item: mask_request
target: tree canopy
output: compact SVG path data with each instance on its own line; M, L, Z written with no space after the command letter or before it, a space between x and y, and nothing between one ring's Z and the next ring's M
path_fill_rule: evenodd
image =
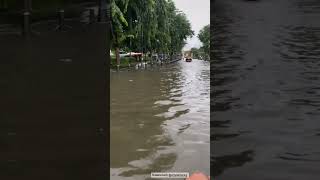
M185 44L186 39L195 35L191 28L191 25L185 14L179 11L172 0L112 0L111 2L113 34L114 34L112 45L115 48L128 49L132 51L137 51L145 53L151 53L155 52L160 53L174 54L180 52Z
M209 57L210 53L210 25L207 25L203 27L200 31L198 35L199 40L201 41L203 45L202 46L203 50L207 57Z

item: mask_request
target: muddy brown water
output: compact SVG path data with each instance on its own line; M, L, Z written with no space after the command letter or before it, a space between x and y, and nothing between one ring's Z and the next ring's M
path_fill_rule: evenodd
M150 179L150 172L192 172L200 170L208 174L210 173L210 133L209 119L210 111L210 66L208 61L194 60L190 63L183 61L159 67L147 67L147 69L138 69L124 70L120 72L111 72L110 86L111 90L111 118L110 129L111 137L110 141L111 153L111 179L133 179L131 180Z
M106 114L106 57L105 51L107 42L106 32L107 24L95 24L86 26L81 23L74 23L71 30L64 32L50 32L26 38L14 33L0 34L0 100L0 179L31 179L35 180L42 179L52 180L59 179L107 179L109 175L107 168L107 132L108 124Z
M319 179L320 173L320 84L319 80L320 70L320 2L315 0L267 0L253 1L231 0L217 0L214 9L215 13L213 37L215 42L212 71L214 75L213 81L214 87L212 125L213 155L211 159L213 174L218 179L238 180L243 179L276 180L298 180L302 179L315 180Z

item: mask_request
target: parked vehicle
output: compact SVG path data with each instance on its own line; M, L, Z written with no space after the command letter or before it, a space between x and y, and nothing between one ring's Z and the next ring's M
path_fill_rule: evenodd
M192 58L190 57L186 57L186 62L192 62Z

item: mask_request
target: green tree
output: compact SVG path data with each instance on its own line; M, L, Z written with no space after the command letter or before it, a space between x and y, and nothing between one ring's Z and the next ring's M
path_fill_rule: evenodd
M157 0L156 3L157 3L156 6L155 12L157 16L157 27L154 41L155 43L153 47L157 52L161 52L163 53L168 51L168 45L170 41L169 28L169 24L168 26L169 21L168 18L167 1L165 0Z
M191 25L185 14L178 11L175 6L174 2L171 0L112 0L112 20L114 36L113 43L113 47L118 53L119 48L128 49L136 51L142 51L144 54L157 52L168 53L172 55L175 53L180 52L184 45L187 38L193 36L193 32L191 29ZM118 55L116 59L119 59Z
M191 37L195 34L194 33L191 28L191 25L187 18L185 14L180 11L176 9L174 2L172 0L168 0L168 15L169 23L168 21L169 28L169 32L170 40L169 45L168 43L170 49L169 51L171 58L175 53L180 52L186 43L187 37Z
M126 35L124 32L124 26L128 26L128 23L124 16L123 11L125 12L126 10L127 5L128 1L126 0L112 0L111 3L111 10L112 24L114 39L112 44L115 49L117 65L120 65L120 60L119 49L122 42L126 39ZM125 8L126 9L122 10L118 7L120 6L124 6Z
M193 56L193 58L198 59L200 59L200 50L198 48L192 47L194 48L190 48L192 49L190 50Z
M207 59L210 57L210 25L207 25L203 27L200 31L198 35L199 40L203 43L202 47Z

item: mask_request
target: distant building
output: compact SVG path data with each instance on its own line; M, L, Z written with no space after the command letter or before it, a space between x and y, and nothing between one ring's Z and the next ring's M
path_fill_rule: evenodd
M192 59L193 55L193 54L191 50L186 50L188 51L183 51L183 56L186 57L191 57Z

